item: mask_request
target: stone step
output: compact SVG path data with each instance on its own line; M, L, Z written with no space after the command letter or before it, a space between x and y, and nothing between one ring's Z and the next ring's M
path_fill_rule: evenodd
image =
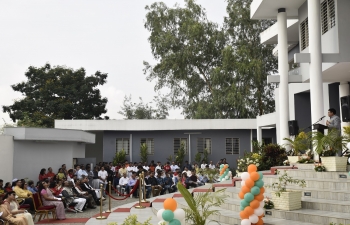
M297 225L301 223L299 222L305 222L317 224L322 225L329 225L330 223L343 224L350 224L350 217L349 213L344 213L324 211L320 210L308 209L302 209L290 211L278 210L273 209L269 210L266 210L266 218L277 218L298 221Z
M298 163L291 163L291 166L295 166L296 167L300 170L310 170L314 171L314 164L310 164Z
M349 213L350 211L350 202L348 201L329 200L323 199L318 199L307 197L302 197L302 208L305 209L311 209L325 211L332 212L345 213Z
M347 172L318 172L311 170L301 170L297 169L299 170L288 170L287 172L289 176L294 177L303 177L305 180L309 178L324 179L332 179L335 181L342 180L346 180L350 177L349 176Z

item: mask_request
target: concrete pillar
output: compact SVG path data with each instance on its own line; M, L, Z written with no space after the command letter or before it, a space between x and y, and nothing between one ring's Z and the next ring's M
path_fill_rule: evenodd
M340 98L346 96L350 95L350 91L348 82L341 82L339 86L339 96ZM348 122L343 122L341 123L342 133L343 131L343 127L346 126L350 126L350 123ZM341 119L342 120L341 103L341 101L340 104L340 110L339 114L337 111L337 113ZM340 99L338 100L340 101Z
M257 140L260 144L262 141L262 128L258 126L257 129Z
M308 0L308 14L309 36L309 47L310 59L311 59L309 71L310 77L310 91L311 109L311 113L312 123L318 121L321 117L325 115L323 92L322 67L322 58L321 35L320 7L320 0ZM324 124L324 120L319 123Z
M284 144L283 138L289 137L288 123L289 117L289 101L288 78L288 71L289 67L288 60L288 48L287 25L287 16L285 8L279 8L277 17L278 33L278 68L280 77L279 92L279 119L280 123L279 130L279 139L278 144Z

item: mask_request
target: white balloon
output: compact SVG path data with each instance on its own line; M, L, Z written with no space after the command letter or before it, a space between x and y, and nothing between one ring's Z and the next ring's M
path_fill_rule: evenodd
M265 204L264 201L261 201L260 203L260 207L263 208Z
M249 219L244 219L241 221L241 225L251 225L251 223Z
M241 175L242 180L244 181L248 179L249 177L250 179L250 174L247 172L243 172Z
M263 208L260 207L254 210L254 214L257 216L259 216L263 215L264 211Z
M249 217L249 221L252 223L257 223L259 220L258 216L254 214L250 216Z
M228 176L225 176L225 179L228 180Z
M242 187L245 186L245 180L244 182L242 179L241 184Z
M159 220L163 220L162 215L165 210L164 209L160 209L157 213L157 217Z
M185 211L183 209L179 208L175 210L174 213L174 218L180 221L184 220L185 218Z

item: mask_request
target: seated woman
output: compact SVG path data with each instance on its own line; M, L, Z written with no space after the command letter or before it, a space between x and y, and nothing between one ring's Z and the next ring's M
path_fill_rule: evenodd
M6 193L4 197L3 196L4 203L3 203L11 213L12 215L25 217L26 220L28 225L34 225L33 218L32 220L32 215L24 210L19 209L19 206L16 200L16 193L13 191Z
M42 198L42 202L44 206L52 205L56 206L56 211L57 219L62 220L66 219L65 212L65 210L63 202L62 203L61 199L55 197L49 189L48 186L49 186L47 182L43 181L42 181L39 187L39 192Z
M59 196L61 193L63 189L62 185L61 184L57 184L56 181L51 181L49 185L49 188L53 195L55 196ZM60 183L62 183L61 181Z
M4 204L1 204L0 207L0 215L2 212L2 215L0 217L2 219L9 222L10 224L19 225L28 225L26 218L22 216L16 216L12 214L11 213Z
M66 178L65 173L64 173L62 168L61 167L58 171L57 175L56 176L57 180L62 180Z
M5 188L5 192L8 192L13 191L12 186L10 182L7 182L5 185L4 190Z
M39 181L42 181L48 178L46 173L46 169L42 168L39 174L39 178L38 176Z
M28 189L26 192L25 190L21 188L22 182L21 180L14 181L15 185L13 189L18 197L18 198L23 200L23 204L27 204L30 205L30 210L33 211L34 211L34 206L32 197L32 193L30 192L29 194Z

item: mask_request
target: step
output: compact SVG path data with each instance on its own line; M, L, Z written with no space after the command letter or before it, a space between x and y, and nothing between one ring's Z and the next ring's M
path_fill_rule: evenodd
M266 218L277 218L298 221L297 225L301 223L298 222L305 222L317 224L322 225L329 225L330 223L343 224L343 225L350 224L350 217L349 213L344 213L324 211L320 210L308 209L302 209L290 211L272 209L270 210L266 210Z
M288 170L287 172L289 176L294 177L302 177L305 179L311 178L322 179L333 179L334 181L343 180L348 180L349 178L349 174L346 172L318 172L311 170Z
M302 197L302 208L305 209L311 209L325 211L331 212L348 213L350 212L350 202L348 201L329 200L323 199L318 199L306 197Z

